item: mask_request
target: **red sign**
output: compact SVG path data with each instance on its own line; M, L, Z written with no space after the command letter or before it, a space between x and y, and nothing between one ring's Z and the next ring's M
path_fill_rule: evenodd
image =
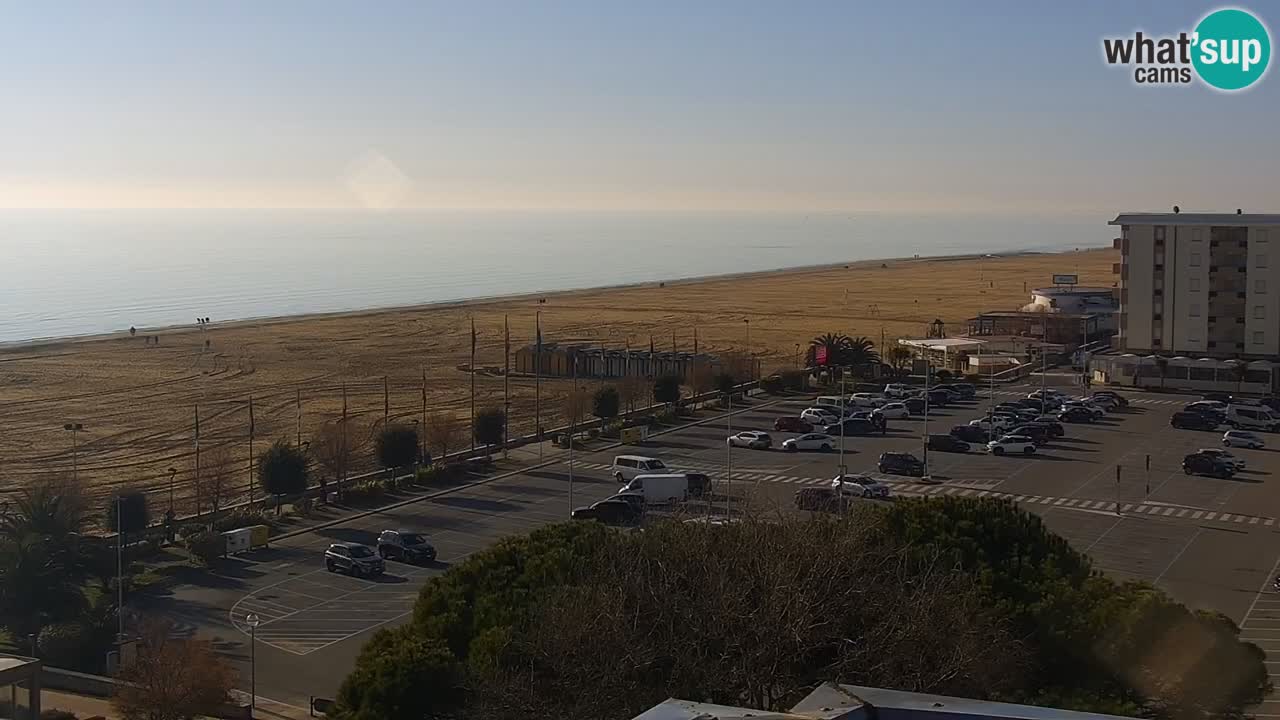
M817 365L824 366L827 364L828 356L828 348L824 345L818 345L815 349L815 362Z

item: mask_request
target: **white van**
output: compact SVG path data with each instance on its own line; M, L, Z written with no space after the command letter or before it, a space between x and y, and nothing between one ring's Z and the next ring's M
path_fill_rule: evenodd
M642 474L635 477L619 491L622 492L642 494L647 505L672 504L683 502L689 496L689 484L688 475L684 473L672 473L670 474Z
M1262 430L1272 432L1280 431L1280 419L1273 414L1268 407L1260 405L1233 404L1228 405L1226 415L1226 422L1231 427L1249 430Z
M645 456L627 455L621 455L615 457L610 471L616 481L621 483L630 481L641 474L660 474L670 470L662 460Z
M814 404L818 407L829 409L836 415L840 415L842 408L849 408L853 403L839 396L818 396Z

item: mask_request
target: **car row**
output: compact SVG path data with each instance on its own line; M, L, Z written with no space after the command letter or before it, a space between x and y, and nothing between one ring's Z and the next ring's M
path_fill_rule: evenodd
M436 548L423 533L401 529L382 531L378 537L375 549L358 542L335 542L330 544L324 553L326 569L330 572L342 572L355 577L374 577L385 573L387 560L418 564L435 561L437 554Z

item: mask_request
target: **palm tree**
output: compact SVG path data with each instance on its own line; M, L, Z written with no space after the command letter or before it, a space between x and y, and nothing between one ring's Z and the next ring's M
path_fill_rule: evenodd
M861 374L861 371L868 367L880 363L880 358L873 342L864 336L859 336L848 340L841 359L841 364L854 368L856 374Z
M826 350L826 365L831 366L845 365L844 356L852 341L847 335L828 333L814 338L810 341L806 361L808 367L817 367L817 351L820 347Z
M0 519L0 622L25 632L34 631L47 619L67 616L79 610L84 601L82 586L95 557L79 544L80 536L90 525L90 515L77 487L70 482L55 482L23 487L13 502L13 506Z
M907 365L913 357L912 353L908 348L900 346L895 346L889 350L889 359L897 377L904 376Z

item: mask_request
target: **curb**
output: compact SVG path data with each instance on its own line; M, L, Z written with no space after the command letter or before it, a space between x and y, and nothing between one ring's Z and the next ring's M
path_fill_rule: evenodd
M555 459L541 462L522 468L508 471L476 481L402 500L386 505L355 513L351 515L283 533L270 538L270 542L284 540L370 516L407 506L411 504L444 496L461 491L481 486L530 471L562 463L564 459ZM780 398L765 403L759 404L676 426L653 433L650 437L663 435L692 427L703 425L748 411L772 406L793 398ZM620 441L593 449L589 452L599 452L620 447L624 444Z

